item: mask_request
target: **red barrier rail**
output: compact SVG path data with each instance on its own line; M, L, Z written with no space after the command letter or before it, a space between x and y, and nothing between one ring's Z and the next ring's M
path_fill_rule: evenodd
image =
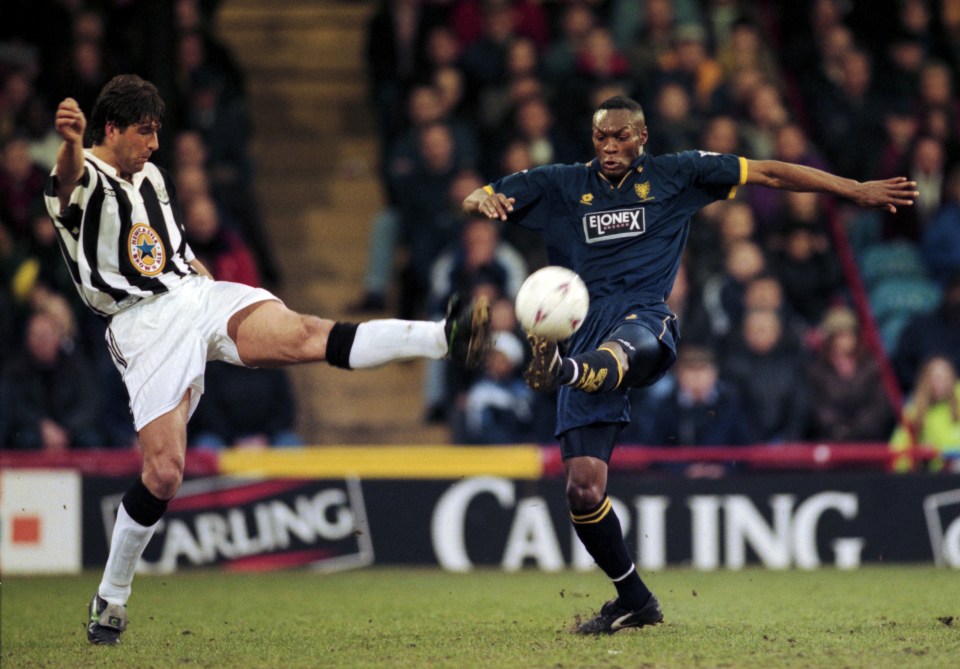
M678 464L703 462L745 465L747 470L821 470L840 469L889 470L893 460L906 454L913 457L915 463L922 463L934 459L938 452L933 448L921 447L894 453L886 443L785 443L771 445L704 447L678 446L662 447L625 445L617 448L610 462L610 472L633 472L642 471L659 464ZM564 471L558 446L544 446L544 476L556 476Z
M135 476L140 473L142 465L141 455L138 449L85 449L81 450L48 453L41 451L0 451L0 467L7 468L69 469L78 470L82 475L117 476ZM185 475L189 477L211 476L219 473L219 459L216 452L202 449L186 452Z

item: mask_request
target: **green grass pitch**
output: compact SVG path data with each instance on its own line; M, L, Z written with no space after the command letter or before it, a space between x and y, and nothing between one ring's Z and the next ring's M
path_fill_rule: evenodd
M598 638L570 634L576 615L594 612L613 591L599 572L546 574L532 570L511 574L489 569L461 575L430 569L379 568L325 575L303 570L257 574L193 571L167 576L138 576L129 606L130 625L119 648L89 647L84 632L85 607L100 576L94 572L75 577L5 578L0 589L0 664L4 669L48 667L235 668L343 667L586 667L898 667L960 667L960 572L923 566L872 566L858 570L776 571L753 569L707 573L675 568L644 576L663 603L666 624Z

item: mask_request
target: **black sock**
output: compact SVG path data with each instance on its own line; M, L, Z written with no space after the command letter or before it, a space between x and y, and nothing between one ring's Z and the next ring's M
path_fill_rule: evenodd
M596 563L613 582L617 590L621 606L633 610L641 608L648 600L651 593L639 577L626 545L619 520L606 494L598 506L585 512L571 512L571 517L575 531L583 544Z
M326 348L326 361L332 366L350 370L349 358L359 324L351 323L335 322L328 336Z
M128 491L123 496L122 503L128 515L139 524L145 527L149 527L155 524L164 514L168 504L168 500L162 500L154 496L144 484L142 478L138 478Z
M623 370L613 352L605 347L597 350L581 354L571 358L563 358L559 383L569 385L588 393L606 392L617 388L622 380Z

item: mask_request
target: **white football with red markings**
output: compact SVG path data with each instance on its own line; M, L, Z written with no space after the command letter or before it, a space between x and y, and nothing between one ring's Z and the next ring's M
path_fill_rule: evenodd
M582 324L589 308L589 297L587 288L582 279L572 270L559 266L547 266L532 273L520 287L515 300L515 310L518 321L523 329L527 332L551 341L560 341L568 338L578 330Z

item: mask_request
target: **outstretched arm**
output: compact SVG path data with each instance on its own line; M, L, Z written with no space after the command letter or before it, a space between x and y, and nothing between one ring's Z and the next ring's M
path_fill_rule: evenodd
M507 220L509 213L513 211L514 198L509 198L501 193L492 193L485 187L481 187L472 192L462 203L462 211L469 215L485 216L491 219Z
M896 206L910 206L919 194L916 190L916 184L904 177L896 177L884 180L862 182L837 176L815 168L773 160L747 160L748 172L746 183L760 185L785 190L827 193L846 198L863 207L884 208L892 213L896 213Z
M83 135L86 124L85 117L77 102L71 98L66 98L58 106L55 117L55 129L63 140L57 155L56 165L57 187L56 193L60 201L61 211L69 202L70 196L83 173Z

